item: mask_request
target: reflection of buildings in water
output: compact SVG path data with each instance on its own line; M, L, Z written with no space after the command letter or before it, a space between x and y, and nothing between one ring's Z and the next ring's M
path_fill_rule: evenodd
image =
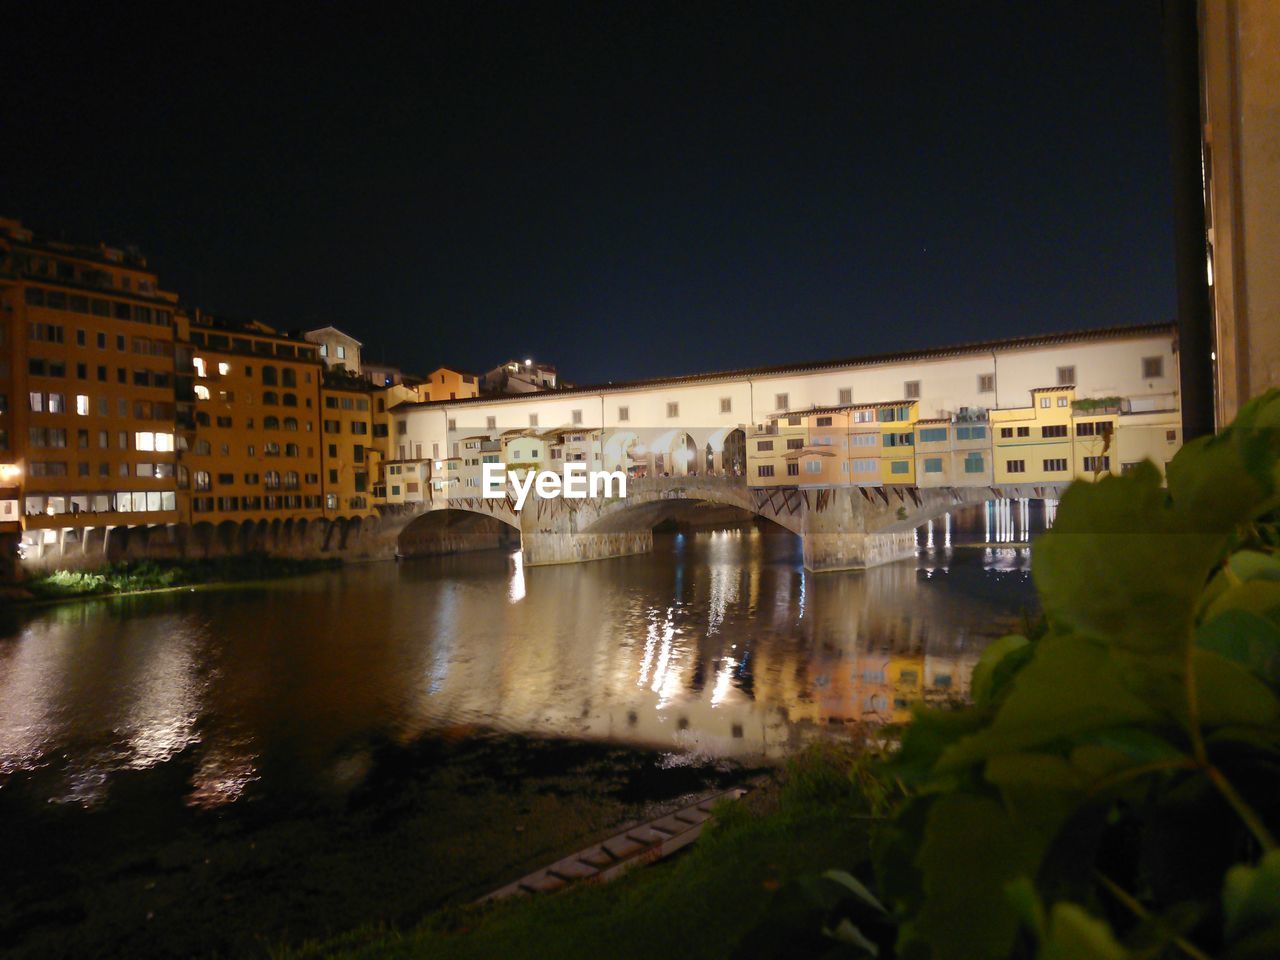
M64 734L68 719L58 700L67 693L69 675L76 656L75 633L45 623L37 623L25 627L20 637L0 645L0 777L38 767L48 748Z
M490 595L455 594L448 618L455 626L498 620L495 627L470 636L463 656L450 655L450 667L435 690L425 679L418 693L420 728L462 720L532 733L613 738L735 755L780 753L813 729L860 720L903 720L911 702L966 695L971 668L983 642L984 607L958 613L956 596L923 587L915 567L903 563L860 573L811 576L789 563L743 562L740 545L751 536L733 531L688 538L667 564L646 564L640 582L620 588L624 572L605 565L532 570L516 616L511 603L496 611ZM422 656L432 663L441 654L424 650Z

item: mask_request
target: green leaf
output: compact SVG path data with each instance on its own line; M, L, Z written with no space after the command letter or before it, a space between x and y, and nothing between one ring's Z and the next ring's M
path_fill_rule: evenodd
M880 902L865 885L851 874L844 870L832 869L822 874L823 878L839 884L849 890L854 896L882 913L886 912L884 907Z
M1027 638L1020 635L1007 635L989 644L975 665L971 677L971 695L975 703L986 704L990 702L995 691L995 675L997 667L1011 654L1029 645Z
M1033 874L1044 844L1040 838L1016 828L997 800L969 794L953 794L940 797L931 807L919 860L926 899L916 919L913 934L930 942L935 960L982 960L1007 956L1018 928L1018 915L1004 893L1007 885L1020 876Z
M1232 587L1220 594L1207 608L1202 618L1205 623L1229 611L1236 610L1246 611L1265 618L1276 619L1280 611L1280 582L1267 580L1252 580Z
M1243 667L1209 650L1196 649L1193 653L1193 660L1199 704L1201 724L1206 727L1229 726L1252 726L1261 727L1276 723L1280 716L1280 704L1275 695L1264 683Z
M953 769L1001 753L1014 752L1105 729L1135 724L1142 725L1162 723L1165 717L1130 689L1106 645L1076 636L1048 636L1037 643L1034 659L1018 673L1008 694L989 727L959 741L944 752L938 763L939 770Z
M1203 624L1197 629L1195 639L1198 646L1216 653L1244 667L1261 679L1273 684L1280 683L1280 625L1249 610L1229 609Z
M1229 942L1239 940L1269 926L1280 924L1280 851L1272 851L1264 856L1256 867L1238 865L1227 871L1224 884L1223 899L1225 918L1225 936Z
M1186 643L1196 597L1225 546L1230 526L1193 523L1170 506L1157 470L1145 463L1128 475L1072 485L1063 497L1054 527L1039 540L1033 555L1033 573L1049 622L1142 653L1173 650Z
M1280 581L1280 559L1273 555L1254 550L1241 550L1232 555L1228 564L1235 577L1242 581L1261 580Z
M976 709L954 710L931 709L923 706L913 708L913 716L903 733L901 746L891 761L890 768L893 773L909 783L926 782L934 776L937 762L947 748L964 737L982 729L990 719L986 711Z
M1050 911L1048 938L1037 955L1038 960L1124 960L1131 955L1120 945L1106 922L1087 913L1082 907L1069 903L1057 903Z

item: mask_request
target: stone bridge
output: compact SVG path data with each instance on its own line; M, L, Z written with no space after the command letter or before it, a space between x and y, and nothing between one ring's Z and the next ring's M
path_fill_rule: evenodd
M402 555L449 552L495 546L518 535L526 566L588 561L651 551L654 526L686 504L700 503L734 507L777 524L802 539L805 568L815 571L863 569L915 556L915 528L965 505L1001 499L1058 497L1062 487L949 487L927 488L899 486L816 488L750 488L742 478L705 476L629 479L626 498L542 499L532 494L522 510L516 511L513 499L455 498L435 502L400 535ZM504 528L479 520L483 516L499 521Z

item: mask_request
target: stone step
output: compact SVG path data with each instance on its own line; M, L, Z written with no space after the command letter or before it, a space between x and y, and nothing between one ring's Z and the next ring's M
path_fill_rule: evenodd
M483 903L511 897L553 892L579 882L606 882L637 866L663 858L697 839L711 815L715 803L741 798L760 778L750 784L724 791L646 823L631 827L603 841L553 863L492 892L478 901Z

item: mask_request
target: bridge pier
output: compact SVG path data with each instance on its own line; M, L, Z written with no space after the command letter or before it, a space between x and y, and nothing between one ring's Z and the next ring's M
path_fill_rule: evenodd
M813 572L849 570L861 570L915 557L916 547L914 530L890 533L826 532L807 533L802 536L804 568Z
M521 539L525 567L597 560L650 552L653 546L653 529L645 528L629 531L594 533L568 532L522 532Z

